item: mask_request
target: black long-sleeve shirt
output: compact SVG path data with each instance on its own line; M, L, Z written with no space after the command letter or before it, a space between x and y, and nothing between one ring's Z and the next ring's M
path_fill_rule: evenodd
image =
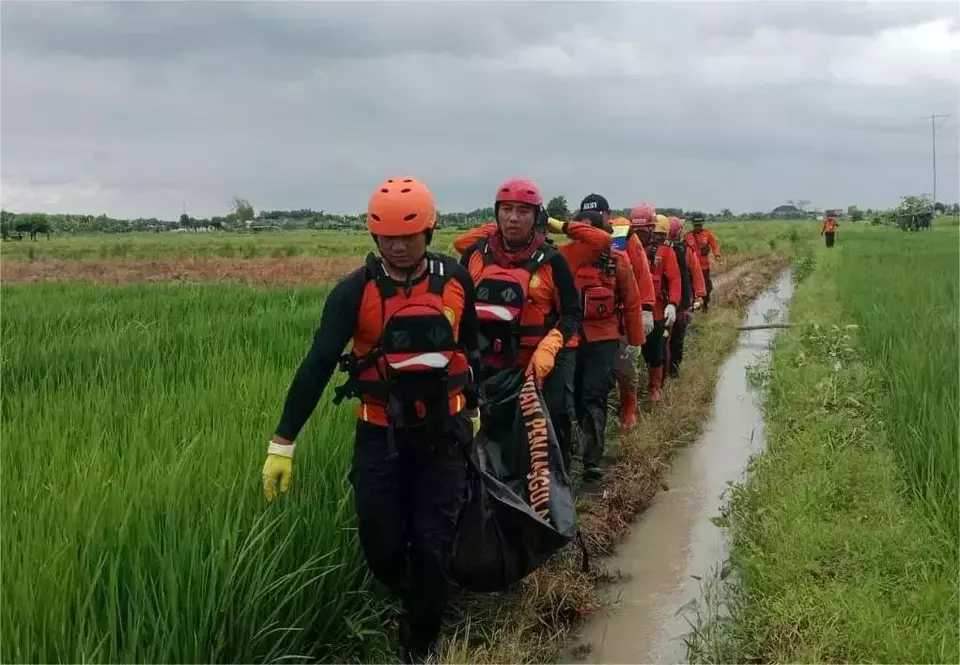
M311 347L298 369L288 391L276 434L285 439L293 441L312 414L335 370L346 346L355 334L364 291L370 276L366 267L361 267L344 278L332 289L324 305L319 326L316 330ZM430 252L427 259L442 260L451 268L451 277L461 283L464 294L464 306L459 325L458 339L463 351L467 354L474 378L479 376L478 328L475 307L474 287L468 272L456 263L452 258ZM468 410L478 406L476 385L470 384L464 390ZM412 282L416 284L428 278L427 272Z
M552 271L554 285L557 290L560 307L560 320L557 326L563 336L564 344L579 330L582 313L580 294L576 286L575 280L568 262L562 254L558 252L549 261Z

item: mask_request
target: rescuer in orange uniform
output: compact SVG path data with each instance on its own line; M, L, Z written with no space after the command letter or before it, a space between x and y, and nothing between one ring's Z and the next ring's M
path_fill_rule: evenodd
M581 201L581 210L600 212L605 223L611 224L614 238L613 246L626 252L632 266L639 289L642 310L641 314L645 337L653 331L653 309L655 302L655 295L648 261L642 246L629 220L622 218L611 219L611 210L606 198L598 194L590 194ZM631 354L626 336L622 334L619 354L615 366L615 375L617 380L620 405L619 412L621 429L629 429L636 425L637 411L637 378L636 357Z
M427 251L436 223L436 205L427 187L411 178L392 178L377 187L368 204L367 225L381 255L368 254L365 265L342 279L329 294L310 350L296 372L262 470L264 495L271 502L291 485L295 439L317 405L339 361L350 377L336 392L335 403L346 397L358 397L356 441L350 478L354 488L359 539L367 562L375 576L399 595L404 609L401 632L406 661L423 661L438 637L448 594L446 569L465 489L466 462L463 450L476 430L468 411L477 408L476 389L471 377L479 368L474 286L467 271L452 258ZM352 337L352 351L341 354Z
M679 369L682 362L686 330L692 317L693 311L700 308L706 293L705 283L697 254L683 239L683 221L677 217L670 217L668 240L675 253L682 278L682 293L675 322L668 340L668 373L671 378L679 377Z
M690 219L693 225L693 230L686 234L685 240L698 254L706 286L706 295L703 300L703 311L708 312L713 286L711 275L711 261L710 257L711 251L715 259L721 259L719 244L712 231L704 229L705 219L703 213L695 212L690 214Z
M666 243L669 227L668 219L662 215L657 215L653 221L648 220L639 206L632 211L632 221L638 226L638 234L644 247L651 266L652 277L657 298L654 310L654 328L641 349L647 363L649 375L648 384L650 401L655 404L662 400L661 390L663 380L667 341L665 337L667 329L671 328L675 322L682 293L682 278L674 250Z
M585 228L594 233L586 235L601 245L598 250L587 243L570 243L561 249L556 248L535 228L538 217L543 217L542 196L533 181L518 178L506 181L498 188L494 206L497 222L471 231L455 241L455 247L462 248L461 264L467 267L476 289L476 304L481 354L481 379L513 366L524 364L542 385L548 409L567 468L569 464L572 422L575 409L572 403L576 336L580 324L581 306L570 264L578 264L588 256L596 257L610 246L610 236L585 224L573 225L554 220L548 222L552 230L576 235Z
M653 221L655 217L655 209L650 204L641 204L632 211L632 220L621 217L612 220L614 231L614 247L626 251L638 283L641 298L642 316L645 340L652 334L654 327L653 311L656 303L656 294L646 252L637 233L640 225L646 221ZM620 425L624 429L629 429L636 425L637 417L637 384L638 380L637 359L628 353L626 339L621 339L621 353L617 361L615 373L618 384Z
M825 239L826 248L832 248L835 244L835 239L836 231L839 225L837 219L832 215L825 217L821 227L821 234Z
M601 475L600 464L603 455L607 417L607 401L613 385L615 364L620 354L621 329L625 332L627 345L625 353L635 361L644 340L639 291L629 259L624 251L611 248L591 263L581 264L573 274L580 294L583 310L576 364L575 399L578 420L584 438L583 461L585 481L595 480ZM594 228L613 231L597 210L580 211L574 219L588 221Z

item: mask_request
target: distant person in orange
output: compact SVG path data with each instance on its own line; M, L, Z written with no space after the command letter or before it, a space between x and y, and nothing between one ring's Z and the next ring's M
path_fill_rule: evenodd
M651 403L656 404L662 401L661 393L666 355L666 331L674 325L677 315L677 310L682 294L682 279L675 252L667 243L669 224L667 218L658 214L653 221L644 218L638 219L638 234L650 263L653 282L657 297L654 310L654 328L641 349L647 364L649 373L648 388Z
M594 261L611 245L611 235L586 223L549 219L546 226L552 233L566 233L574 241L554 247L539 230L537 222L545 217L540 190L531 180L515 178L504 182L497 191L494 207L497 221L466 232L454 241L454 248L462 254L461 264L467 266L476 288L476 303L481 355L481 380L509 367L525 364L543 386L544 396L563 456L564 465L569 468L572 425L575 415L574 394L575 358L582 308L572 271Z
M611 219L614 237L613 246L618 249L627 253L639 287L642 322L645 338L654 332L654 310L656 298L649 262L643 246L637 234L640 222L644 220L654 220L655 210L650 204L642 204L634 209L632 213L633 220L622 217ZM635 426L637 421L637 359L628 352L628 341L625 335L621 335L621 352L617 360L615 370L619 395L619 412L621 428L627 430Z
M577 417L583 436L583 456L584 478L588 482L600 478L600 464L603 457L609 393L613 389L615 363L621 354L620 345L621 329L625 334L627 346L623 352L635 363L644 340L639 290L627 253L612 247L601 254L597 260L581 265L573 272L583 307L580 332L581 340L577 353L575 381L575 402ZM611 227L596 210L579 211L573 220L589 222L594 228L612 231Z
M714 259L720 260L721 256L718 242L713 232L704 228L705 218L702 212L695 212L690 215L690 220L693 225L693 230L686 234L685 240L694 250L698 254L700 265L703 271L703 275L706 286L706 294L703 300L703 311L708 312L713 286L711 275L711 262L710 255L712 251Z
M832 248L835 244L836 231L839 224L836 218L832 215L826 217L822 223L821 230L821 234L825 239L826 248Z
M682 293L676 321L669 337L668 350L668 375L672 378L677 378L683 358L684 344L686 331L694 311L700 308L706 293L705 282L697 255L691 247L683 241L683 221L677 217L670 217L668 239L676 255L682 279Z

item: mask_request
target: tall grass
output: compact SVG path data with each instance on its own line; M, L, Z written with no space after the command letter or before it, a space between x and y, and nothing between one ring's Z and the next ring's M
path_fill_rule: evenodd
M861 342L881 370L884 386L884 422L913 492L940 524L955 551L957 547L957 526L960 521L960 434L957 409L960 402L960 276L960 254L956 229L938 230L911 235L890 229L856 236L839 246L842 256L839 279L841 298L860 324Z
M782 333L776 343L764 405L768 449L752 461L748 480L734 488L728 512L732 528L731 575L720 586L720 615L699 629L689 656L697 662L825 662L960 663L960 608L957 585L959 561L919 502L911 500L904 468L892 445L902 407L891 403L895 399L916 400L901 391L918 388L912 383L891 392L883 361L898 363L896 358L875 357L863 337L879 333L865 324L850 330L852 309L840 299L840 290L857 288L855 307L865 295L883 304L885 288L898 288L875 275L873 267L856 265L845 251L819 248L791 304L791 319L800 324L819 322L822 326L799 325ZM839 236L845 245L864 243L863 251L869 251L872 236L888 242L905 237L899 230L889 236L878 230L849 231ZM892 322L878 324L891 336L913 306L903 303L904 312L886 311ZM847 270L859 275L860 267L875 280L862 286L850 284ZM937 353L939 346L913 349L916 354ZM921 278L935 263L913 275Z
M798 243L805 242L817 235L820 226L815 222L805 221L764 221L762 222L721 222L709 223L706 227L714 232L718 240L722 254L734 254L738 253L763 254L773 251L789 252L797 248ZM687 230L691 229L688 223Z
M265 504L260 489L260 466L292 374L310 342L326 289L256 290L240 287L139 286L110 289L47 286L4 288L2 343L2 584L0 661L9 662L249 662L299 657L335 661L376 659L386 647L381 602L373 597L353 530L352 501L347 481L354 419L348 407L336 409L324 398L300 440L292 491L275 505Z

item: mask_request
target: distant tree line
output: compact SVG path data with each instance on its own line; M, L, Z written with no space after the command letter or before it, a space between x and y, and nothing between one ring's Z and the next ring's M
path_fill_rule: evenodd
M256 211L246 199L235 197L229 214L204 218L195 218L184 212L175 222L153 218L119 219L104 215L54 214L37 212L27 213L0 212L0 230L4 239L29 237L35 241L40 234L49 237L51 233L70 234L120 233L181 230L214 230L255 231L263 228L333 230L362 229L366 222L365 214L336 214L311 209ZM862 210L852 205L847 208L847 217L854 222L868 219L875 224L887 223L904 226L923 226L925 210L929 208L931 216L933 212L960 214L960 204L949 207L942 203L931 206L929 200L922 197L906 197L901 207L893 211ZM809 201L795 200L769 211L743 212L736 214L726 207L719 212L705 212L705 217L712 221L754 221L774 218L787 219L815 219L823 215L822 211L808 209ZM493 206L466 212L439 212L438 227L462 230L493 220ZM573 214L565 197L557 196L550 200L546 207L548 214L567 221ZM687 211L679 207L661 206L657 211L668 216L683 216ZM630 208L612 210L614 216L629 217ZM905 221L908 217L919 221Z

